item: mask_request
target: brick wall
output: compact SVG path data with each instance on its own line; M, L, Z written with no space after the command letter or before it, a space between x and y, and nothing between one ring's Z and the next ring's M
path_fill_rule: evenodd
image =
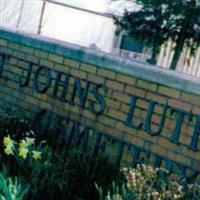
M123 59L102 53L93 51L66 43L62 43L48 39L14 33L10 31L0 30L0 100L1 104L6 103L14 105L24 109L33 115L43 108L63 116L68 115L72 119L78 121L86 126L93 127L99 131L104 132L128 144L132 144L137 148L142 150L141 156L147 157L148 152L162 157L165 161L169 159L174 162L198 170L200 166L200 140L198 137L199 132L200 94L200 81L194 78L180 74L176 72L167 71L142 63L134 61L127 61ZM120 155L123 160L127 160L131 157L137 156L134 154L128 154L128 146L124 151L123 155ZM30 66L32 67L30 80L26 80ZM64 93L63 84L69 85ZM61 96L66 93L64 101ZM161 121L164 114L163 125ZM56 85L56 78L59 84ZM153 109L153 113L149 112Z

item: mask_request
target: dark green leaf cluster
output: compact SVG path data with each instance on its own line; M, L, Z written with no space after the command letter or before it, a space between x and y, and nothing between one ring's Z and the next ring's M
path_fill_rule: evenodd
M140 41L148 47L152 48L153 52L158 53L160 49L161 45L170 40L176 44L174 50L175 50L174 57L172 63L174 66L171 66L172 70L174 68L178 61L182 50L185 47L189 48L191 55L193 55L200 44L200 0L137 0L136 2L141 9L131 12L126 11L123 17L119 19L115 18L115 23L119 26L119 30L126 30L129 35Z

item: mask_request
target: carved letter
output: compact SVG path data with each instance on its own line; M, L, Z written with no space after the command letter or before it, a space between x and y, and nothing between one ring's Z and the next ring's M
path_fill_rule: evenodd
M85 103L87 98L89 87L91 82L86 82L86 86L84 90L84 88L81 88L81 83L80 78L75 78L75 81L72 95L70 103L73 104L74 104L74 100L77 93L78 93L78 94L80 101L80 107L83 109L85 107Z
M176 112L178 117L176 123L175 129L174 129L170 138L170 141L176 144L179 144L179 139L182 123L183 125L183 120L185 115L188 115L190 120L192 119L192 113L182 110L178 108L174 108L173 106L171 113L172 114L174 114Z
M55 83L53 90L53 92L52 97L54 98L58 98L62 101L66 102L67 101L66 99L66 95L68 90L69 76L69 75L62 72L57 72ZM59 86L62 87L62 93L60 97L58 97L58 94ZM65 80L64 81L60 80L62 79L62 74L65 78Z
M120 167L120 163L123 156L124 150L124 148L126 144L126 142L122 140L118 140L119 144L118 152L116 158L117 156L116 165L118 167Z
M194 128L192 138L191 143L189 147L191 149L194 151L197 151L198 150L197 146L198 148L198 140L200 133L200 115L195 115L196 119L195 127Z
M151 128L151 121L154 110L156 104L159 104L156 102L151 100L150 99L149 104L148 110L145 122L144 129L147 133L153 136L156 136L160 134L164 125L166 113L168 107L165 103L163 110L163 112L160 118L160 122L158 126L158 130L157 131L153 131Z
M106 103L105 100L102 95L98 92L100 88L103 88L105 93L109 92L108 91L108 87L105 85L99 84L95 84L93 87L92 93L93 91L94 96L99 103L99 110L95 110L95 102L91 102L91 111L95 113L97 115L99 115L103 113L106 107Z
M103 137L105 134L101 132L96 132L96 139L94 148L92 156L94 158L96 158L98 154L99 150L104 150L105 144L105 142L101 141Z
M135 96L133 96L132 94L131 99L131 103L129 109L129 111L126 122L125 123L126 125L136 129L141 129L143 125L143 122L142 122L138 124L137 125L132 122L132 121L134 114L136 103L138 98L139 100L139 97Z
M19 86L24 87L24 86L28 86L31 76L32 71L32 67L33 63L29 63L29 65L26 77L23 81L22 75L19 79Z
M45 93L48 89L50 87L52 78L51 77L51 73L50 69L49 69L45 67L41 67L41 66L37 69L34 79L34 88L36 92ZM45 75L46 82L45 85L46 86L40 87L38 81L39 83L39 77L42 71L44 71Z
M2 75L3 71L5 62L6 56L5 54L0 54L0 78Z

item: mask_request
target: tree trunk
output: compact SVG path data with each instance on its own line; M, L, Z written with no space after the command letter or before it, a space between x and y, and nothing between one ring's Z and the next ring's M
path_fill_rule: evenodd
M150 64L151 64L155 65L156 63L157 53L158 55L159 50L157 49L159 49L157 45L155 43L152 50L152 53L151 58L146 61Z
M174 53L170 67L170 69L175 70L177 66L179 60L183 49L184 47L184 39L182 39L182 36L177 42L174 52Z
M156 62L157 52L155 51L153 51L151 56L150 63L150 64L154 64L155 66Z

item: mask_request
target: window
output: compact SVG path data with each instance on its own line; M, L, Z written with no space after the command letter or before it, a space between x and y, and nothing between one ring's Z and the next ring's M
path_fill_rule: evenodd
M139 42L137 41L133 38L129 36L123 35L122 38L120 46L120 49L122 49L135 52L139 53L143 53L144 46Z

